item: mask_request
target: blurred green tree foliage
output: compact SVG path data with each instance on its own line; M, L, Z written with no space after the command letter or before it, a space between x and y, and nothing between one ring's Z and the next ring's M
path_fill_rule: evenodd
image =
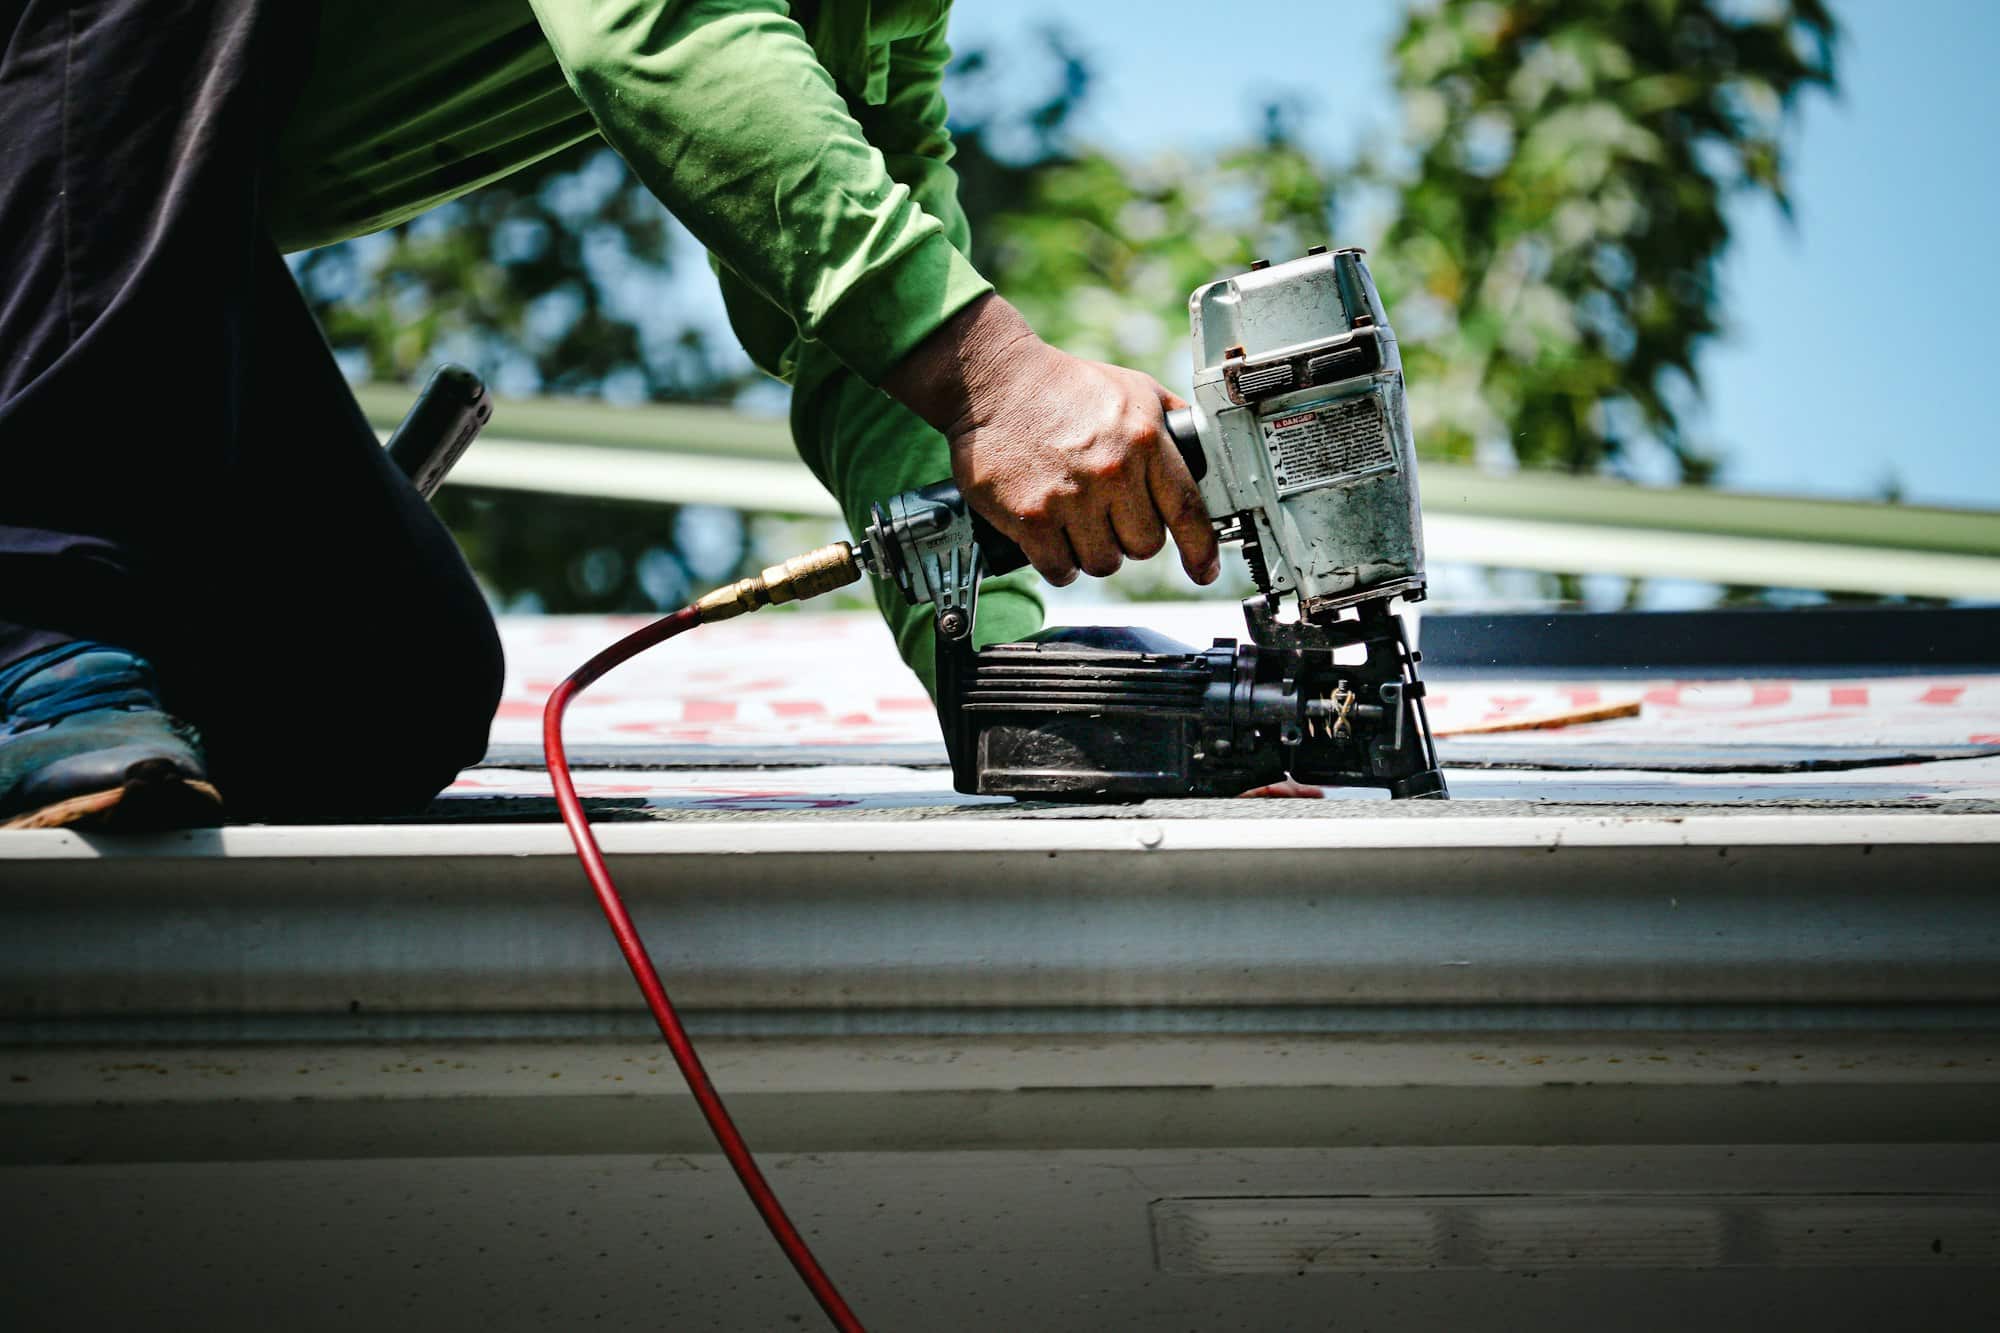
M436 362L449 358L469 364L503 392L601 395L628 401L719 396L747 376L685 320L675 321L670 289L677 275L673 221L620 158L598 140L574 146L481 191L383 233L304 254L293 262L301 288L350 372L390 382L417 381Z
M1498 446L1526 463L1594 470L1647 438L1667 448L1686 481L1707 480L1715 459L1689 439L1683 420L1700 393L1698 349L1722 324L1716 267L1730 239L1729 198L1746 192L1766 196L1789 215L1784 139L1789 114L1806 90L1834 88L1836 24L1823 0L1447 0L1411 10L1394 50L1396 85L1405 107L1408 155L1376 171L1396 185L1398 205L1375 262L1402 339L1420 439L1428 450L1462 458Z
M1707 480L1714 463L1684 426L1699 393L1698 349L1723 323L1715 269L1728 244L1731 196L1762 195L1788 210L1784 140L1790 110L1810 88L1833 88L1836 26L1823 0L1417 0L1388 58L1405 115L1404 143L1348 164L1322 161L1300 144L1295 105L1279 99L1233 149L1132 161L1080 142L1073 124L1091 94L1089 62L1055 32L1009 50L964 52L949 79L962 199L972 222L976 261L1048 338L1080 354L1133 365L1184 385L1187 292L1260 256L1281 259L1336 236L1335 203L1357 195L1383 205L1389 220L1371 258L1402 338L1421 450L1586 470L1623 464L1649 442L1664 447L1685 480ZM579 393L621 400L734 397L756 378L720 329L681 317L689 282L706 283L697 252L616 155L593 140L404 227L296 258L301 285L351 374L413 383L439 359L466 361L504 393ZM440 505L503 601L551 610L646 609L681 597L688 582L723 579L722 552L754 560L753 539L694 515L702 551L683 549L680 518L644 507L445 492Z
M953 71L954 135L962 199L971 218L975 260L1044 337L1078 355L1132 365L1174 385L1189 378L1187 296L1196 287L1264 256L1288 257L1328 238L1332 224L1337 171L1298 144L1292 104L1281 101L1266 107L1261 131L1234 148L1200 159L1170 154L1136 163L1076 141L1072 118L1089 96L1089 68L1059 32L1044 32L1035 50L1010 52L1006 61L979 50L960 58Z
M591 140L396 229L301 255L293 261L298 282L349 372L382 381L416 383L437 361L456 360L473 367L503 394L570 393L626 400L726 397L751 376L741 358L715 346L702 328L678 316L671 285L682 276L709 283L705 267L690 275L670 217L614 152ZM750 533L741 515L722 510L453 489L441 491L434 502L486 586L509 609L550 613L648 610L680 605L692 592L737 576L749 561Z
M1372 258L1404 340L1423 448L1455 457L1508 448L1523 462L1588 470L1617 459L1642 438L1665 445L1688 480L1705 479L1713 460L1688 439L1683 420L1699 394L1698 349L1722 324L1715 268L1729 241L1728 200L1749 191L1788 209L1784 133L1789 112L1807 89L1833 87L1836 26L1824 0L1432 0L1412 6L1391 55L1408 134L1403 148L1354 164L1326 164L1301 147L1286 103L1269 107L1260 133L1213 157L1129 161L1077 142L1071 126L1091 87L1087 61L1053 32L1028 49L966 52L951 75L958 164L978 262L1047 337L1082 354L1135 364L1171 381L1184 380L1185 295L1195 286L1263 255L1282 259L1333 233L1336 190L1351 181L1390 199L1392 219ZM337 350L371 377L407 381L445 355L468 361L507 391L582 392L627 399L731 396L748 375L708 331L672 321L675 256L670 219L613 153L591 142L393 232L303 256L298 273Z

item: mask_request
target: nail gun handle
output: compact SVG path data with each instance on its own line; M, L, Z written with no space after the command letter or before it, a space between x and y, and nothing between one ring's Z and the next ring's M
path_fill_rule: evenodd
M975 540L982 558L982 576L996 577L1024 567L1029 563L1025 554L1019 546L1001 533L976 511L968 506Z
M1165 428L1196 482L1202 481L1207 471L1207 462L1201 444L1194 410L1190 407L1169 410L1165 416Z
M1025 567L1029 561L1018 545L1002 534L974 510L971 517L974 534L983 558L984 571L987 576L998 576ZM1204 477L1207 467L1192 408L1168 410L1165 419L1166 430L1197 483Z

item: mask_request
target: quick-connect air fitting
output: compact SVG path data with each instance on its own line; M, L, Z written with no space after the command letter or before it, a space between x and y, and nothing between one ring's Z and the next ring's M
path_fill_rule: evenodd
M779 565L766 568L756 578L746 578L706 594L695 603L702 622L707 623L736 617L774 604L803 601L856 582L863 572L863 565L854 547L846 542L839 542L792 557Z

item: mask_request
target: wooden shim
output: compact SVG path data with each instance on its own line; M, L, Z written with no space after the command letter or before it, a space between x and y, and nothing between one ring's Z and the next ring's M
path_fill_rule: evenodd
M1641 701L1631 700L1622 702L1551 713L1534 714L1512 719L1441 729L1434 734L1439 738L1512 732L1556 729L1582 724L1640 716L1642 709Z

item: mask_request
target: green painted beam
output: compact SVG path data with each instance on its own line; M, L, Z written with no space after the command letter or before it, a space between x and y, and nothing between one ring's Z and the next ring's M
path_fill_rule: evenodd
M1600 526L1982 556L2000 556L2000 511L1770 495L1691 487L1649 487L1614 480L1548 472L1493 475L1465 465L1425 462L1422 469L1422 498L1426 511L1552 522L1587 523Z
M1423 502L1428 512L1617 528L1991 557L2000 555L2000 511L1766 495L1687 487L1650 487L1606 479L1545 472L1493 474L1465 465L1426 461L1422 473ZM753 417L719 405L669 404L621 407L583 399L500 399L489 431L493 438L646 450L658 453L776 461L795 459L784 420ZM364 410L378 429L392 428L413 399L409 388L372 384L356 388Z
M488 428L495 437L553 443L566 443L785 461L796 461L788 424L783 418L757 418L724 406L700 404L653 404L625 407L579 398L496 398L495 416ZM365 384L356 386L356 396L371 423L381 430L393 429L415 398L412 390L399 385Z

